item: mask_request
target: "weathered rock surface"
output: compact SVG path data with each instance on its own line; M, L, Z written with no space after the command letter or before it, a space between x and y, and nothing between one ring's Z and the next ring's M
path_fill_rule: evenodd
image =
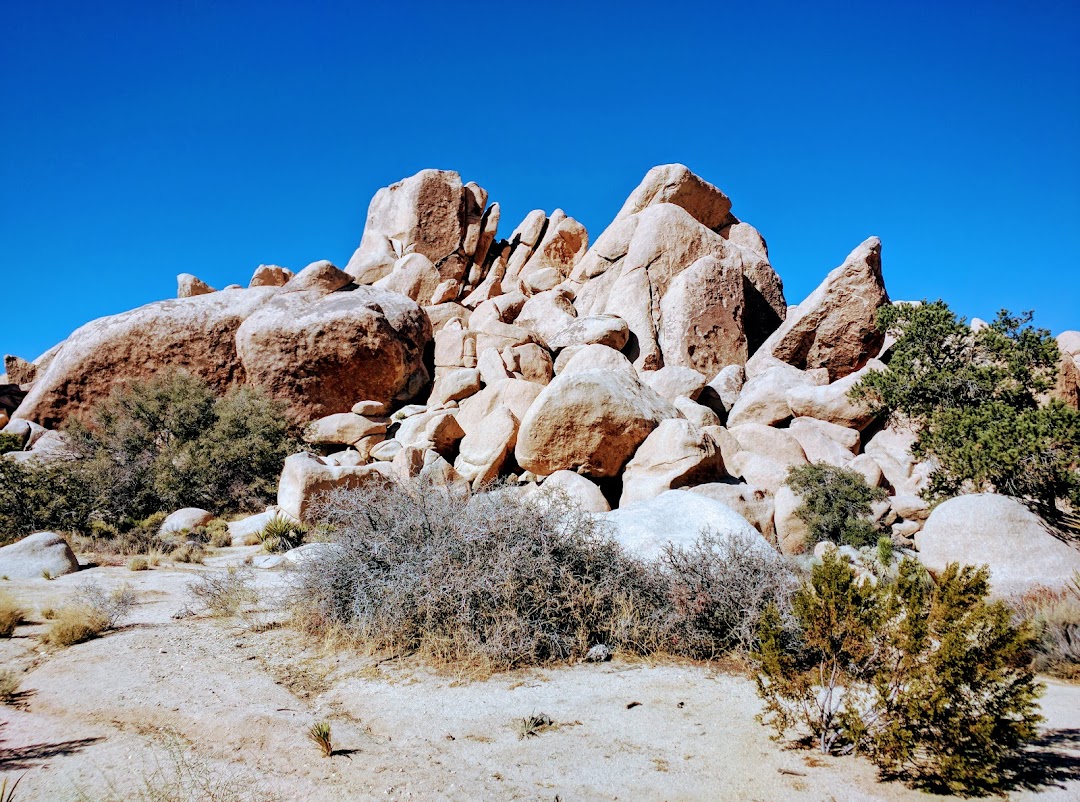
M774 524L774 506L772 494L765 490L741 483L736 484L717 482L711 482L692 486L689 490L721 502L735 511L745 519L772 544L776 544L776 534Z
M0 575L12 579L51 578L71 573L79 570L79 563L67 542L61 535L51 532L37 532L0 549Z
M308 521L312 503L319 494L337 488L355 488L387 482L391 474L384 462L363 466L336 466L328 464L324 459L302 451L286 458L278 486L277 505L281 511L295 519L302 521Z
M168 515L162 523L158 533L163 535L190 531L210 523L214 517L213 513L200 508L190 507L177 510Z
M889 302L881 272L881 242L872 236L852 252L841 266L832 271L813 293L793 310L747 363L747 375L755 375L769 356L803 369L826 368L832 381L841 378L859 369L880 352L884 337L876 328L876 309Z
M239 292L217 293L157 302L121 314L97 319L76 330L38 378L18 410L18 416L53 428L68 418L81 416L92 403L106 396L121 381L146 380L166 369L183 369L206 380L220 392L244 381L247 375L236 350L235 335L241 324L279 291L274 288L256 288Z
M547 475L563 469L576 470L586 475L599 478L616 476L649 433L664 419L678 417L676 409L628 372L596 369L561 373L537 397L522 420L515 453L519 466L540 475Z
M763 536L744 518L725 504L703 495L682 490L671 490L627 508L596 516L612 526L613 535L622 546L641 559L652 560L660 557L666 544L690 548L704 529L708 529L723 538L738 538L765 554L775 553Z
M713 481L725 475L721 452L713 440L700 429L684 419L673 418L661 421L642 443L623 471L623 492L619 503L620 508L658 495L664 491L689 485Z
M941 504L933 510L920 533L914 535L919 559L931 572L941 573L951 561L975 566L989 565L991 590L997 596L1020 595L1038 587L1060 590L1066 588L1080 569L1080 550L1055 537L1042 520L1018 501L995 494L978 494L955 497Z
M398 294L370 287L360 287L352 291L322 295L315 291L282 293L245 320L236 333L236 346L248 381L267 390L273 396L287 402L291 415L301 421L349 410L358 398L387 403L394 399L409 399L428 381L422 353L431 336L429 320L417 304Z
M538 489L538 493L542 496L553 494L557 492L563 493L573 502L586 512L599 513L609 512L611 507L598 486L578 473L566 470L559 470L547 477Z

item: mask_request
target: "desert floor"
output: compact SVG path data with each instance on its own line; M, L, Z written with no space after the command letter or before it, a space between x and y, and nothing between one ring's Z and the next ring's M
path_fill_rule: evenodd
M486 679L455 675L400 660L379 660L306 639L286 626L279 606L289 578L281 571L255 571L264 609L227 619L183 612L193 604L186 587L196 573L241 563L256 547L222 549L200 566L165 565L133 573L122 566L93 567L59 578L0 582L29 611L29 622L0 644L2 666L22 671L22 691L14 704L0 707L0 773L11 780L23 775L16 800L136 799L285 800L438 799L459 800L903 800L931 797L894 782L880 783L873 765L860 758L832 758L775 744L755 717L761 707L750 679L698 664L617 661L502 674ZM1080 800L1080 686L1046 680L1044 738L1027 755L1024 784L1010 792L1009 799ZM45 629L40 609L58 604L88 580L112 587L128 581L138 592L138 603L125 625L97 639L61 650L44 650L36 636ZM323 759L305 734L320 718L332 722L335 754ZM519 738L518 720L544 712L556 725L534 737Z

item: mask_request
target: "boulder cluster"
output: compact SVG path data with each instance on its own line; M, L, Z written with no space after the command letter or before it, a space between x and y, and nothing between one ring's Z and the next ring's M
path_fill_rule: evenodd
M890 494L874 511L899 544L911 547L931 512L919 496L931 469L911 457L912 432L882 425L847 393L864 374L884 367L892 344L875 327L876 310L890 302L882 276L880 240L862 241L799 306L789 307L762 235L733 215L727 195L680 164L651 169L591 247L585 227L561 210L530 212L508 237L499 239L500 208L482 188L449 171L425 170L375 193L359 246L343 270L323 260L298 271L260 264L247 286L215 290L190 273L178 276L178 297L89 323L33 363L7 356L0 394L0 422L27 437L26 459L69 417L78 416L122 379L147 378L163 368L184 368L223 390L238 384L257 385L285 403L291 419L302 426L309 449L285 460L278 497L279 512L303 520L319 492L394 477L416 477L469 492L501 478L523 493L564 492L592 512L661 526L682 510L699 525L734 514L785 555L807 550L806 528L795 513L800 501L784 484L789 469L814 462L850 468ZM1062 334L1064 397L1080 398L1080 334Z

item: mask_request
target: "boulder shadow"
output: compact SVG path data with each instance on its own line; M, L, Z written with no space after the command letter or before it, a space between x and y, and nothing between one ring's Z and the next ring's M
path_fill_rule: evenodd
M105 739L101 737L93 737L50 743L42 743L19 747L0 747L0 772L24 770L32 768L41 763L57 757L61 757L74 754Z

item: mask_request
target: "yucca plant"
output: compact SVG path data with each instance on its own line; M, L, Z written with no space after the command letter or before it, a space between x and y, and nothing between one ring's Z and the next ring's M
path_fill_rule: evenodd
M258 536L265 551L273 553L288 551L302 544L308 530L304 525L280 515L276 515L265 524Z
M331 724L327 721L323 720L314 723L308 732L308 737L319 749L324 757L330 757L333 753L333 749L331 731Z

